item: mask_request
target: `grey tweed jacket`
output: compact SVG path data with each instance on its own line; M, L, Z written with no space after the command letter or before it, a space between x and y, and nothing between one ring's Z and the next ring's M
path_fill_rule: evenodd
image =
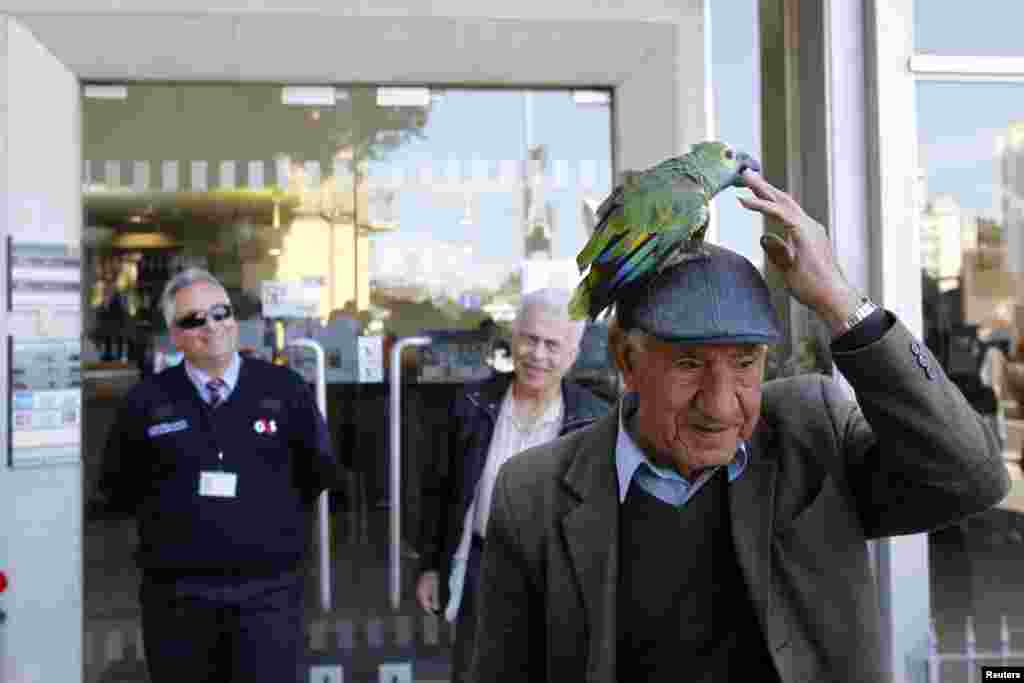
M761 419L751 440L751 462L729 489L732 529L737 554L766 642L783 682L828 681L875 683L883 678L878 599L866 543L867 539L934 530L996 505L1009 491L1009 479L995 435L944 374L929 352L897 321L880 340L852 352L836 354L836 364L858 394L856 403L829 377L810 375L765 383ZM592 426L515 457L503 467L496 486L482 566L477 646L470 680L486 683L531 681L609 683L642 679L643 672L616 672L616 597L618 570L618 492L614 456L618 424L615 410ZM665 539L665 561L685 549L685 539ZM680 653L680 674L685 673L685 653Z

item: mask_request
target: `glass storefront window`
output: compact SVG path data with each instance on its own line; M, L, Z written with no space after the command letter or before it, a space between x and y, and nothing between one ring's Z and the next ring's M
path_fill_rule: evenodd
M225 284L236 310L244 353L307 369L287 343L297 337L314 337L326 350L327 420L350 485L331 498L334 612L358 643L406 630L419 634L418 668L428 678L444 678L444 624L417 625L424 615L412 601L421 470L432 465L437 437L430 429L459 383L510 367L500 350L522 293L545 286L575 286L575 256L590 234L596 207L612 188L610 91L537 90L135 83L122 86L87 84L82 103L84 174L83 324L86 632L103 633L97 624L115 614L127 624L137 617L133 523L108 514L94 489L106 434L121 396L140 378L181 360L170 344L159 304L161 289L173 274L191 265L208 269ZM391 341L426 332L436 341L403 357L403 516L403 608L397 617L387 607L389 489L386 366ZM613 391L600 328L592 328L574 372L579 379ZM311 565L310 611L316 615L315 572ZM383 613L404 621L377 629ZM326 632L311 615L311 639ZM379 354L358 353L377 339Z
M1013 482L1012 494L997 508L929 536L931 596L937 651L943 654L1008 653L1011 665L1024 663L1024 587L1017 567L1024 556L1024 487L1020 464L1024 434L1024 354L1020 332L1024 323L1024 239L1024 85L979 83L921 82L916 85L920 171L919 181L924 327L926 343L977 410L988 418L1003 440ZM944 681L965 681L980 662L933 660Z
M609 93L446 89L284 88L272 86L142 85L129 86L125 98L84 100L87 246L90 254L87 330L94 339L106 320L120 320L121 310L159 333L162 323L152 315L153 295L169 273L187 264L206 265L242 297L243 318L259 319L263 282L305 280L308 287L319 287L315 318L355 318L363 331L411 335L423 328L471 328L487 317L507 322L520 290L542 283L575 284L571 259L585 241L595 206L611 188ZM99 357L110 362L142 350L97 340ZM250 343L260 347L263 337L254 330ZM422 304L415 314L394 308Z

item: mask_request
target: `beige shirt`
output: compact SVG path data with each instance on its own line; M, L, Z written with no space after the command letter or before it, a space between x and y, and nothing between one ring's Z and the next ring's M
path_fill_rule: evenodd
M462 536L453 561L452 574L448 577L451 599L446 608L446 618L453 623L461 600L465 569L465 563L468 558L473 532L485 538L493 490L500 468L509 459L522 451L557 438L561 428L565 409L563 395L551 403L532 428L525 428L515 422L513 389L510 385L503 399L489 447L486 461L472 501L464 519Z
M475 509L473 531L482 537L486 537L486 529L494 487L500 467L511 457L527 449L544 443L557 437L560 430L564 408L564 401L561 396L556 400L551 401L546 410L532 427L525 427L516 423L512 386L505 395L489 448L486 463L477 486L474 504Z

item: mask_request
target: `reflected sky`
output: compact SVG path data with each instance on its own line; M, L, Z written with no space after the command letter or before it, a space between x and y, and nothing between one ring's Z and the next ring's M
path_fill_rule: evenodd
M995 198L996 168L994 164L996 136L1005 133L1010 122L1024 119L1024 84L968 82L941 82L923 81L916 84L919 162L926 175L928 196L947 193L955 195L962 206L992 215Z
M712 88L718 127L718 138L761 159L759 33L757 7L757 0L730 0L726 2L711 3L712 65ZM737 205L735 191L730 191L716 201L719 220L719 242L745 256L758 266L763 262L763 252L758 243L763 228L761 217Z
M424 136L395 151L371 169L371 177L385 178L397 172L411 178L423 167L446 172L450 169L466 178L478 177L481 164L488 178L503 173L502 163L525 159L527 106L531 107L532 143L546 146L548 174L559 178L556 169L564 169L563 180L545 192L544 199L552 204L557 218L552 253L557 259L573 256L587 239L580 220L580 203L585 196L604 197L611 189L611 107L577 105L568 90L532 91L528 99L522 90L448 90L432 106ZM522 201L518 191L511 186L483 192L464 192L446 189L446 178L436 178L435 188L401 192L399 212L401 231L373 238L377 252L406 247L430 234L435 241L472 244L476 257L486 262L503 262L509 266L524 256L520 220ZM468 215L473 224L461 222Z
M953 55L1024 55L1024 43L1021 39L1021 28L1024 24L1024 3L1019 0L978 0L967 5L936 0L914 0L914 47L917 52Z
M920 166L925 173L927 198L942 194L954 194L962 207L980 212L992 218L999 218L996 185L996 167L994 163L997 136L1005 133L1012 122L1024 119L1024 84L1004 83L919 81L915 87ZM1018 0L981 0L972 4L970 11L952 11L942 3L926 0L917 0L914 4L914 46L916 52L963 56L1024 56L1024 44L1021 40L1021 27L1024 23L1024 4Z

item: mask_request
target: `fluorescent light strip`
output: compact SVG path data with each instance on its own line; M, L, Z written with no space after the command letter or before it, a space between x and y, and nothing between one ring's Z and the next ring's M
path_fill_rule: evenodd
M127 87L123 85L85 85L83 91L84 98L97 99L104 99L123 100L127 99Z
M429 88L417 87L379 87L377 91L377 106L416 107L428 107L431 102L431 94Z
M334 106L339 97L335 88L328 86L287 86L282 88L282 103L286 105L311 106Z

